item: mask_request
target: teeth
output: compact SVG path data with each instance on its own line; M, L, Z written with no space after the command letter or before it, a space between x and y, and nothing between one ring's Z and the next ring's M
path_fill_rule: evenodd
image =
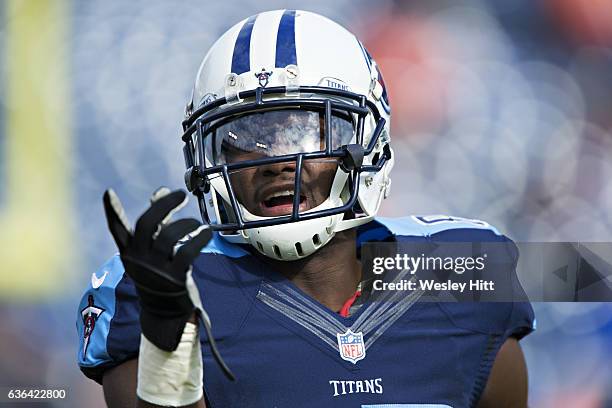
M271 194L268 199L285 196L292 196L294 192L286 190L288 191L282 191Z

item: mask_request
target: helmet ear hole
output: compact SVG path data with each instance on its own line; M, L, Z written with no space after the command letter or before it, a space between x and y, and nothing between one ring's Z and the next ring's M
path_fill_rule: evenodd
M296 251L299 256L304 256L304 255L301 243L300 242L296 242L295 245Z
M259 241L257 241L257 245L259 250L260 250L263 254L264 250L262 243Z
M209 224L211 223L211 219L209 215L208 214L208 210L205 205L204 202L205 198L203 196L200 192L196 192L195 195L197 196L198 200L198 205L200 213L201 216L204 222Z
M321 245L321 241L319 235L320 234L315 234L312 238L312 240L315 246L319 246Z
M375 153L375 154L372 159L372 164L375 165L377 164L380 156L380 153L379 152Z
M277 246L279 245L274 245L273 248L275 255L280 259L282 259L282 255L279 247Z

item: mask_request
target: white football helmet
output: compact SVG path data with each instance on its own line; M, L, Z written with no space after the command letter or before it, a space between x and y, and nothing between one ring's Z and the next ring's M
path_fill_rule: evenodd
M379 68L356 37L340 25L315 13L297 10L277 10L258 14L242 21L225 32L210 49L200 66L183 125L184 150L187 169L185 179L188 189L197 196L204 221L231 243L250 243L256 250L273 259L289 261L309 256L330 241L336 233L368 222L375 216L383 199L389 194L393 155L389 144L390 110L386 89ZM291 188L281 191L272 189L266 202L284 199L286 212L270 215L248 207L238 196L234 175L239 172L288 162L293 169ZM302 208L304 186L302 179L305 163L331 160L337 164L327 198L312 208Z

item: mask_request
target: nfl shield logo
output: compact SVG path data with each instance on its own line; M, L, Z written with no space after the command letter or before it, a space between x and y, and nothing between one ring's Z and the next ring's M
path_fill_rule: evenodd
M354 364L363 359L366 353L362 332L354 333L349 329L343 334L338 333L337 336L339 351L341 358Z

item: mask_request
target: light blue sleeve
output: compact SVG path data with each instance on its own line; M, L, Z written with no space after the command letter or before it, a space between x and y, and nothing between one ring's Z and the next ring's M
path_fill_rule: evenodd
M77 310L76 325L78 340L77 358L79 367L89 377L99 382L104 370L119 364L137 354L140 333L138 300L134 285L129 277L124 272L123 264L117 254L107 262L96 272L91 275L88 287L81 299Z

